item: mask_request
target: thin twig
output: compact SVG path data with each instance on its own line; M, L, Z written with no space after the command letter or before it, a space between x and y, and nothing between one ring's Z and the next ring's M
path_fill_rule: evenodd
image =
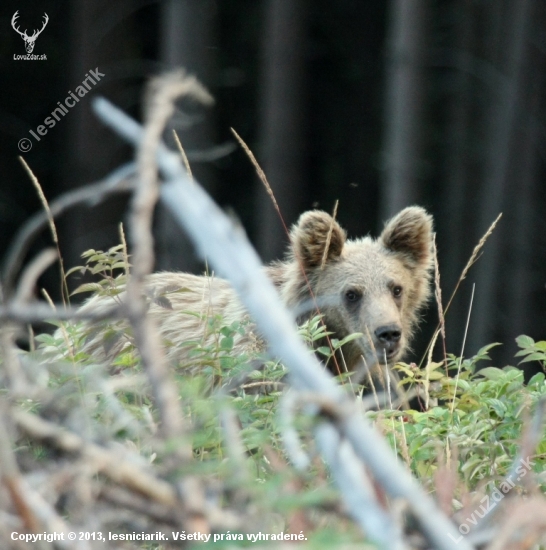
M190 164L188 158L179 138L179 137L175 129L173 129L173 136L176 144L183 160L188 176L193 179L193 176Z
M451 415L453 415L458 385L463 358L464 351L465 347L466 339L468 331L472 309L475 290L475 284L473 284L470 302L465 328L461 349L460 355L458 363L457 373L455 379L455 386L453 395L453 399L451 405Z
M123 227L123 223L119 223L119 231L120 239L122 246L123 259L124 267L124 272L127 279L130 273L130 269L128 249L124 231Z
M429 388L430 390L430 375L431 371L430 367L432 362L432 355L435 344L437 339L439 335L439 331L436 331L433 336L432 343L429 349L428 359L425 368L425 375L424 382L423 386L425 394L425 405L424 409L427 410L429 409L430 395Z
M443 315L444 319L462 282L466 277L470 269L479 258L481 250L495 229L502 216L502 213L500 213L474 248L472 253L460 276L450 297L447 304L443 310ZM420 363L421 364L428 353L430 344L429 343ZM441 329L441 322L440 320L435 330L437 331Z
M327 236L324 250L320 268L324 269L327 260L329 248L330 248L332 234L336 220L337 213L339 202L340 201L336 200L333 211L332 218Z
M377 409L378 410L382 409L379 403L379 399L378 394L376 390L375 385L373 381L373 376L369 368L366 365L366 372L375 401ZM382 391L381 395L384 396L384 401L383 401L386 407L387 401L387 396ZM365 362L364 358L363 359Z
M19 156L19 160L23 166L35 188L37 192L38 196L46 214L52 237L54 242L58 247L59 243L57 231L55 225L54 218L51 211L47 200L43 192L43 190L37 178L23 157Z
M258 176L265 188L267 193L269 196L280 219L286 234L289 235L289 231L281 212L275 196L266 176L265 173L259 164L250 148L233 128L229 128L249 158L255 169Z
M474 248L472 253L459 278L456 285L454 290L445 308L445 312L447 312L460 285L460 284L466 277L470 268L474 265L481 255L481 250L493 232L496 227L502 216L502 213L500 213Z
M444 367L446 372L446 376L448 375L447 366L446 334L445 323L445 318L442 301L442 293L440 281L440 275L437 246L436 241L436 234L434 234L433 244L434 258L434 270L435 278L434 276L435 288L435 297L437 305L440 328L442 339L444 363ZM435 347L433 343L432 348Z
M60 245L53 215L52 214L47 199L37 178L27 163L21 155L18 158L29 176L38 194L40 200L46 213L53 241L56 247L60 269L61 283L61 297L65 306L69 301L69 295L64 267L63 259L61 254Z

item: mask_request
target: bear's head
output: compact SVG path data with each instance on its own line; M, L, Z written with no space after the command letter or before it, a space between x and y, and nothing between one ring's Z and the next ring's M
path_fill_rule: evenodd
M367 238L348 240L345 232L329 214L321 211L310 211L303 214L291 232L291 248L280 290L286 304L297 313L300 321L315 314L318 308L323 315L327 329L333 333L332 337L342 339L352 333L362 333L363 336L346 344L343 348L343 360L349 372L355 370L363 359L369 368L378 362L391 364L400 359L407 349L419 317L419 311L429 298L431 273L433 264L433 241L432 218L423 208L413 206L403 210L388 222L378 239Z

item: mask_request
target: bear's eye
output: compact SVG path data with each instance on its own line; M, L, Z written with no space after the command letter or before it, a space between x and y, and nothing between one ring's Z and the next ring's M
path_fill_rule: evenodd
M357 302L361 297L361 293L355 290L351 289L345 292L345 298L348 302L353 303Z
M397 285L392 288L392 293L395 298L397 298L401 296L402 294L402 287L398 285Z

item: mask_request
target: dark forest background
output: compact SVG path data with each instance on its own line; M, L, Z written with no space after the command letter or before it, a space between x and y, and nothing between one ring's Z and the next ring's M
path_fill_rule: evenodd
M287 224L294 222L302 211L316 207L331 211L339 198L338 218L352 237L378 233L384 221L406 205L421 204L434 214L443 291L445 303L474 247L500 211L505 215L457 295L446 319L449 352L460 353L473 282L476 286L465 355L494 340L505 344L495 351L497 364L513 363L514 338L523 332L537 339L546 339L545 111L546 5L536 0L392 0L388 2L356 0L88 0L54 1L4 0L0 9L0 253L5 254L16 231L41 205L17 158L19 140L29 135L95 67L107 76L24 156L50 198L99 179L130 158L130 150L91 114L90 97L100 93L137 118L141 117L143 85L150 76L180 65L198 76L217 100L210 110L186 104L173 120L197 178L221 205L236 212L265 262L281 256L287 240L278 216L245 154L236 146L229 127L233 127L251 147L268 176ZM78 208L58 220L65 266L79 265L81 253L88 248L103 249L118 243L118 223L125 218L125 199L115 198L96 208ZM157 269L202 270L190 246L163 210L156 213ZM47 54L47 61L15 61L14 54L25 54L23 39L11 28L11 18L18 9L21 29L40 28L44 12L50 19L37 41L34 54ZM432 306L415 351L421 354L438 318ZM40 282L58 296L58 270L50 270ZM28 257L52 242L45 230ZM164 138L172 146L170 132Z

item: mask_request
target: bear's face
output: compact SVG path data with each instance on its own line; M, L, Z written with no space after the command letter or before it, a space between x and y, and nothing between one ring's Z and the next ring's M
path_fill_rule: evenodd
M347 240L343 230L327 213L316 211L304 213L292 231L293 260L300 270L305 269L306 279L301 272L297 285L286 291L295 299L287 301L293 307L310 299L315 300L333 337L340 339L358 331L364 335L343 347L343 358L349 370L354 370L362 357L370 367L378 361L391 364L400 359L407 347L418 318L418 312L429 296L429 281L433 258L432 251L432 219L422 208L410 207L401 212L387 224L377 241L368 237L356 240Z

